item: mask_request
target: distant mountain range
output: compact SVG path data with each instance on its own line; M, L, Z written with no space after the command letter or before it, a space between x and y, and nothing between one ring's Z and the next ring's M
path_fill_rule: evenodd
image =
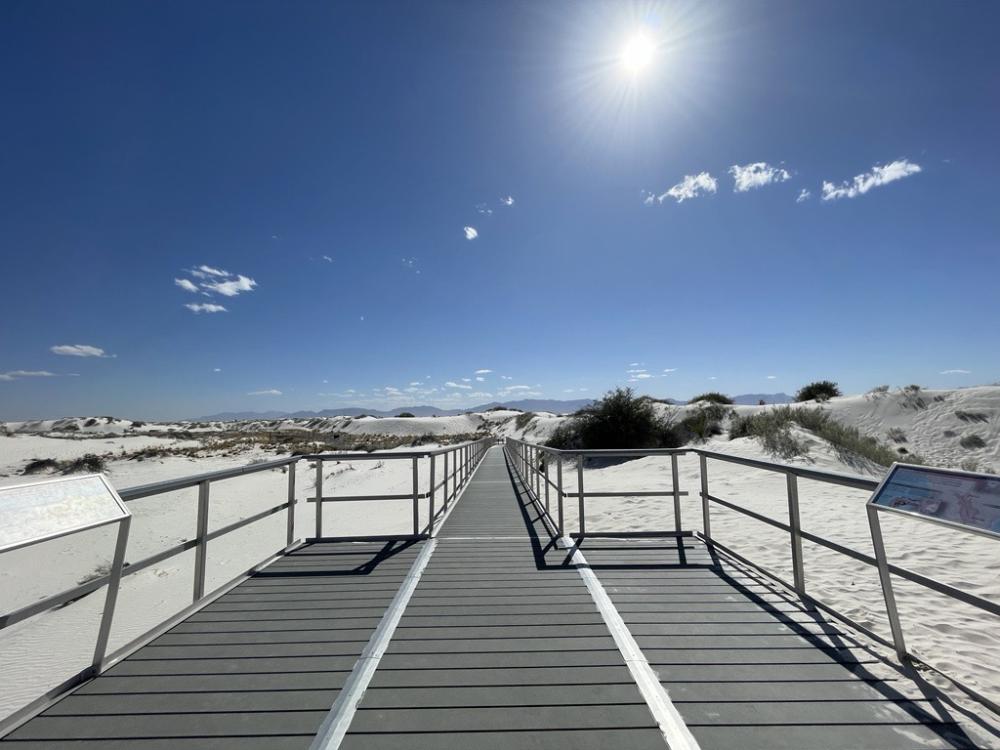
M472 412L482 412L498 407L528 411L564 414L572 413L593 403L591 399L558 400L554 399L525 399L516 401L500 402L495 401L462 409L446 409L428 405L399 407L387 411L357 407L289 412L276 411L254 412L224 412L196 418L190 421L229 421L326 418L367 415L378 417L393 417L405 412L417 417L452 416ZM792 402L792 397L784 393L769 394L741 394L733 397L734 404L755 405L762 400L767 404ZM682 403L669 399L663 400L669 403Z

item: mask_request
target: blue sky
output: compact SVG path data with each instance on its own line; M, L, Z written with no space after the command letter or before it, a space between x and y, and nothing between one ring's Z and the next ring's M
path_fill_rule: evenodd
M8 2L0 4L0 139L0 215L5 321L0 328L0 419L99 413L148 418L181 417L220 411L432 404L460 406L533 394L556 399L594 396L617 384L678 399L712 388L732 393L790 391L809 380L829 377L855 393L879 384L964 385L1000 381L997 176L1000 171L1000 48L995 43L1000 6L990 2L467 3L147 2ZM654 48L649 63L636 73L623 64L622 52L637 35Z

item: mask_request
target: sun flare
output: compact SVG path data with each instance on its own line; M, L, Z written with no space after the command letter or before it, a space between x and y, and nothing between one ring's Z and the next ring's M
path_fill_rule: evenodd
M627 41L621 53L621 63L625 70L632 75L638 75L653 62L656 52L656 46L653 40L644 32L638 32Z

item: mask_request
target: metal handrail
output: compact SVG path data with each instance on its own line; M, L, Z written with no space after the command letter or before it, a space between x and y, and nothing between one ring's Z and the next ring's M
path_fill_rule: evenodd
M105 618L109 627L113 618L119 580L193 548L196 555L193 587L192 608L213 597L213 592L206 595L207 543L229 533L283 511L288 510L286 546L276 554L283 554L303 540L295 535L295 504L296 467L300 461L310 461L317 470L318 488L322 502L318 502L316 536L306 538L310 540L321 538L321 507L325 501L347 502L387 499L412 499L414 503L415 536L433 536L435 528L434 498L436 490L444 488L444 513L466 484L494 439L486 437L434 450L393 452L314 454L300 455L193 475L126 488L117 493L126 502L198 486L197 532L194 538L169 547L134 563L119 565L118 577L113 571L17 609L0 615L0 630L109 586L108 611ZM211 483L288 466L287 500L213 531L208 528ZM325 461L389 460L408 459L413 462L413 491L405 494L350 496L331 498L322 497L322 466ZM67 688L104 671L111 663L104 643L98 646L92 664L59 687ZM431 462L430 485L427 492L419 492L417 463L420 458L429 458ZM139 645L161 628L162 622L111 656L115 662ZM422 499L430 499L429 523L423 535L417 525L418 513L417 504ZM120 533L114 557L123 559L129 535ZM435 460L443 455L445 466L443 478L439 484L434 477ZM0 721L0 731L12 720L8 718ZM15 717L30 709L30 705L16 712Z
M782 585L793 590L801 597L886 644L895 646L901 658L915 659L896 635L898 622L894 624L892 641L886 639L807 593L802 544L805 540L870 566L878 568L876 557L850 548L801 528L797 479L803 479L874 492L879 485L878 480L860 476L800 467L782 463L748 458L692 447L677 449L584 450L560 450L507 437L505 444L507 453L526 490L560 536L564 536L563 497L600 497L605 493L584 493L581 483L577 493L565 492L562 485L562 458L577 457L579 480L582 480L582 459L590 456L625 457L672 456L674 487L677 491L676 456L688 454L697 455L699 461L703 524L703 532L684 531L680 526L679 505L675 500L676 532L701 536L708 545L717 544L728 553L735 554L711 536L710 505L716 504L789 533L794 581L790 583L758 563L741 556L735 555ZM709 459L746 466L785 475L789 517L787 523L740 506L734 502L712 495L709 491L707 463ZM886 567L894 575L991 614L1000 616L1000 604L891 563ZM549 514L547 464L540 469L536 457L541 454L553 455L558 461L558 479L554 487L558 494L558 523ZM543 508L539 491L543 475L546 494ZM643 493L622 492L619 496L647 496ZM581 533L572 536L585 536L585 524L580 520ZM892 621L892 607L886 602L887 613ZM651 493L655 496L666 496L671 493ZM584 506L580 499L581 519ZM614 496L620 493L609 493L604 496Z

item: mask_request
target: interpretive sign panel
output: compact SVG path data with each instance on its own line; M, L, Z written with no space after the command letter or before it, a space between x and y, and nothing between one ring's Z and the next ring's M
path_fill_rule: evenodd
M0 552L23 546L28 544L119 521L131 515L124 503L102 475L89 475L0 488Z
M938 469L906 464L895 464L886 478L876 490L869 503L879 509L926 518L935 522L1000 537L1000 476Z

